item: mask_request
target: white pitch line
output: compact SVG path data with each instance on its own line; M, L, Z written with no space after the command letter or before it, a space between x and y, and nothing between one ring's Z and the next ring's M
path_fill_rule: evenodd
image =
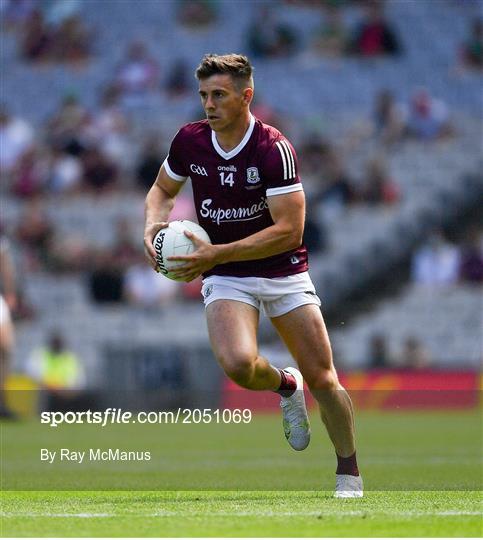
M341 517L350 516L392 516L403 517L448 516L482 516L483 512L462 510L430 511L420 511L374 512L361 510L347 511L340 510L328 511L298 511L276 512L269 511L239 512L227 512L211 513L211 517L269 517L314 516L326 517L335 516ZM160 511L155 513L139 514L85 513L0 513L0 517L5 518L33 518L37 517L58 518L108 518L131 517L206 517L206 514L202 513L167 511Z

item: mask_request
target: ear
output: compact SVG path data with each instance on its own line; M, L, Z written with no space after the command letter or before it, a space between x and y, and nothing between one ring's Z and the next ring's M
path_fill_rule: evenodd
M251 102L253 98L254 92L254 91L252 88L248 87L249 88L245 88L243 92L243 100L246 105L250 105Z

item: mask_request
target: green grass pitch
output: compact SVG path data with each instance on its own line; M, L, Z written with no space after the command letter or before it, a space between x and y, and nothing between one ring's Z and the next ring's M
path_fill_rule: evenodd
M334 536L393 536L402 537L441 536L445 537L482 536L482 524L478 496L473 492L368 492L363 500L335 500L330 492L183 492L20 492L3 494L2 536L78 536L155 536L182 537L197 536L238 537L242 536L307 537Z
M455 412L416 412L359 412L358 419L359 456L366 487L364 499L340 500L331 497L334 478L334 456L327 437L314 414L312 419L313 439L308 449L300 454L290 450L284 440L278 415L256 416L248 432L229 425L223 447L212 443L211 426L201 426L204 437L192 442L192 448L181 453L185 440L158 443L172 455L172 466L163 469L163 476L155 477L159 466L155 461L145 470L140 470L137 484L132 473L126 475L126 490L108 490L106 486L113 473L108 466L97 469L90 490L75 491L43 490L34 484L34 469L30 469L24 453L36 448L19 447L12 458L8 452L2 462L2 482L1 531L3 537L107 536L184 537L196 536L247 537L404 536L482 537L483 532L481 487L482 477L481 415L479 411ZM2 425L2 440L21 440L26 425ZM4 471L13 471L20 480L19 486L27 486L30 476L36 491L12 490ZM74 466L65 469L63 475L69 482L80 470ZM160 490L144 489L153 478L159 482ZM210 473L219 479L219 490L209 484ZM69 426L69 436L80 432L77 426ZM114 476L124 477L118 463ZM167 425L155 428L162 434ZM173 457L190 456L190 461ZM262 482L262 478L271 478L273 482Z

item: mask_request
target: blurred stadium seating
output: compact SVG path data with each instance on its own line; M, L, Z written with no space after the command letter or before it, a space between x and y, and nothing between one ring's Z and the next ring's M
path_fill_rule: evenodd
M401 201L391 205L372 205L361 201L329 212L323 204L316 204L312 218L327 231L328 249L311 257L311 274L326 309L336 312L349 296L373 279L389 279L394 267L405 262L434 228L451 226L483 199L482 154L482 72L453 73L460 45L467 35L470 20L482 14L482 1L440 0L435 10L433 0L387 0L385 13L400 39L403 52L399 57L363 59L349 56L334 60L308 54L310 41L324 11L316 3L297 1L267 3L297 34L299 52L290 56L254 59L257 97L281 117L284 130L297 147L309 134L320 135L344 149L344 165L358 188L369 156L382 152L401 193ZM217 19L204 28L183 27L177 15L182 3L175 1L142 0L138 9L123 0L92 0L76 3L80 17L94 35L89 58L81 65L28 63L19 57L17 28L2 31L0 57L2 73L1 100L12 114L33 124L38 140L43 140L47 123L66 94L73 94L95 116L100 94L115 78L116 69L130 43L141 39L160 66L160 90L146 92L135 104L122 104L130 125L126 137L133 157L123 170L122 186L114 192L96 196L85 192L65 197L46 191L40 194L55 230L66 238L82 237L90 246L107 250L112 246L118 219L127 217L141 248L144 192L136 188L133 172L145 136L155 130L166 144L182 123L201 117L193 78L193 91L175 100L161 88L176 60L184 60L192 72L204 52L247 52L246 36L258 4L233 0L213 2ZM1 224L12 239L18 267L19 285L36 314L32 320L18 320L15 365L20 372L32 350L44 341L51 327L60 328L88 368L89 385L104 384L102 360L106 345L207 344L202 305L178 298L172 304L149 311L122 304L99 306L90 301L85 271L59 272L32 269L27 265L23 246L15 243L14 232L27 202L12 193L6 177L2 178ZM428 291L408 282L397 295L385 298L331 333L335 348L344 368L367 367L366 349L369 338L376 331L385 333L394 349L409 335L417 335L430 351L434 367L479 367L482 357L481 341L483 316L481 285L458 283ZM400 103L408 103L417 87L425 87L448 106L455 135L442 141L424 141L405 138L390 148L383 148L375 136L364 135L350 145L356 126L369 121L375 97L382 88L392 91ZM346 26L351 29L361 17L361 2L340 2ZM262 334L268 343L274 339L264 323ZM8 2L3 2L3 18L8 12Z

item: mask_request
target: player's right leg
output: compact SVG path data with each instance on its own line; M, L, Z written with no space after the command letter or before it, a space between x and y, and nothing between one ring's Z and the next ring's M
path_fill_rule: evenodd
M290 445L296 450L303 450L310 442L310 431L303 393L303 382L301 374L292 368L285 370L279 370L258 354L257 335L260 301L258 297L259 284L257 278L237 278L214 276L205 280L202 291L204 297L210 340L215 356L229 378L242 387L253 390L272 390L280 394L283 414L285 435Z
M206 311L210 340L215 356L229 378L242 387L253 390L272 390L281 394L281 403L285 436L290 445L296 450L304 450L310 442L310 430L303 392L303 380L299 371L291 368L282 371L274 367L263 357L258 354L257 342L256 338L259 316L258 310L249 304L232 300L216 300L208 305Z
M258 354L257 335L259 312L257 308L241 301L224 299L219 299L209 303L206 308L206 314L210 341L215 356L228 377L240 386L253 390L276 390L280 387L281 379L279 370L274 367L264 358Z

